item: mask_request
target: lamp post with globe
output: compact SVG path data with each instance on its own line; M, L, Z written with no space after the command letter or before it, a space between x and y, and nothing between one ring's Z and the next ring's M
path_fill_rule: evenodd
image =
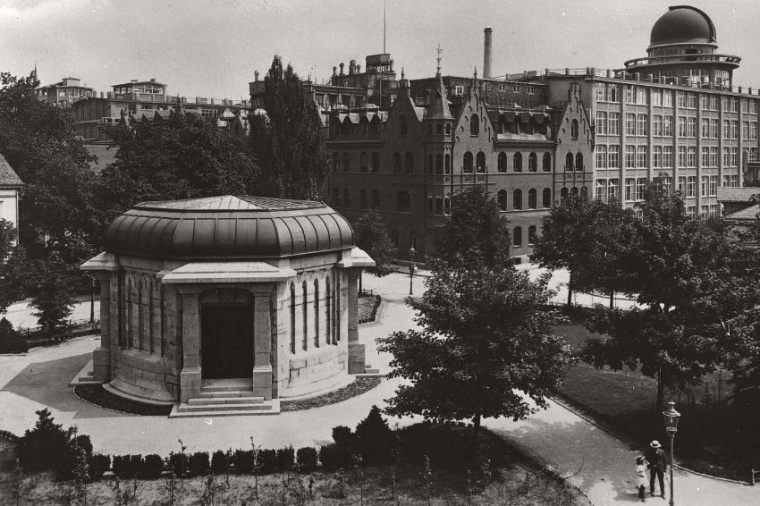
M409 250L410 261L409 268L410 281L409 290L409 296L413 295L413 287L414 265L414 256L416 252L415 248L412 246Z
M680 416L680 413L675 410L675 402L669 400L668 404L668 408L662 413L665 421L665 429L668 434L670 441L670 506L674 506L674 485L673 481L674 447L674 438L677 431L677 427Z

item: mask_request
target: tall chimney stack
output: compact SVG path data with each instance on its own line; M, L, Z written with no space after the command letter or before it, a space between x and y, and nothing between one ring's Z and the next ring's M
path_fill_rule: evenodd
M491 69L492 47L492 30L489 26L484 29L484 54L483 77L485 79L491 79Z

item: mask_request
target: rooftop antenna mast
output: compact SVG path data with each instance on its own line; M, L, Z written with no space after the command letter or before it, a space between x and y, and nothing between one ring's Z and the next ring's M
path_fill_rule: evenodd
M440 44L438 44L437 51L437 59L436 57L437 63L437 74L440 74L441 66L441 55L443 51L440 46Z

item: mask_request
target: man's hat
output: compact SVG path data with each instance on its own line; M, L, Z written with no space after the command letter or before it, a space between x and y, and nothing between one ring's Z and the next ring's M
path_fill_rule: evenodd
M656 440L654 440L650 443L650 447L654 448L656 449L661 448L661 444Z

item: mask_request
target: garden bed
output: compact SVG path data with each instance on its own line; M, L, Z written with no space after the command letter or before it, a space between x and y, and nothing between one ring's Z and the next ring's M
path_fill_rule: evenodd
M366 377L358 377L351 384L332 392L306 399L300 400L284 400L280 402L281 412L306 410L338 403L362 394L378 386L381 382L381 378L376 376L370 376Z

